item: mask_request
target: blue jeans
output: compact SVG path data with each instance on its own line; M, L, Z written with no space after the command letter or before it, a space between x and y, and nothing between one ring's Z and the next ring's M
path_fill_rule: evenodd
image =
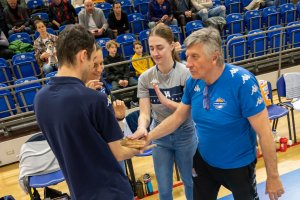
M218 16L225 18L226 13L226 9L225 6L219 6L212 8L208 10L206 9L202 9L199 11L198 11L197 15L200 17L203 22L207 20L209 17L213 17Z
M43 66L42 65L44 75L45 75L49 73L54 71L55 70L55 66L48 65L48 63L44 63Z
M174 161L176 161L185 189L186 200L193 200L193 186L192 173L193 157L197 148L198 142L194 127L194 123L191 121L189 121L180 126L177 130L170 134L152 142L158 146L153 149L153 155L154 167L157 180L158 183L159 197L162 200L172 200L173 198L172 194L173 182L173 171ZM157 123L153 125L157 126Z

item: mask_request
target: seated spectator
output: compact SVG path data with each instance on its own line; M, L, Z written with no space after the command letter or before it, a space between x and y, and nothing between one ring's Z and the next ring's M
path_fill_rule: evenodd
M56 57L56 52L55 48L56 46L56 42L58 37L54 35L48 33L45 25L43 21L39 20L36 20L35 23L36 29L39 33L40 34L38 38L34 41L34 46L35 56L45 75L57 69L57 59L52 62L50 61L52 60L49 60L54 58L52 56ZM53 53L48 50L46 45L49 40L53 43L53 51L54 55L50 55Z
M132 61L132 65L136 72L136 76L138 77L139 76L145 71L151 67L154 66L153 60L150 58L146 59L144 59L136 61ZM149 56L145 53L143 53L143 47L140 41L135 41L133 44L135 54L133 55L132 60L141 58L145 56Z
M273 6L278 6L279 4L279 0L252 0L248 5L243 8L246 10L257 10L264 7Z
M191 21L196 20L196 13L195 15L196 10L193 7L191 0L171 0L173 8L174 16L177 20L178 21L180 26L185 26L187 22Z
M115 90L129 86L137 85L137 80L136 80L132 77L130 77L130 70L128 64L123 64L114 66L110 67L106 67L105 69L107 78L107 80L112 86L112 90ZM108 50L108 54L107 56L104 60L104 64L106 65L123 61L125 61L125 59L117 53L117 48L120 45L113 40L111 40L106 43L106 49Z
M9 35L20 32L24 32L24 31L30 34L31 32L31 28L29 27L30 23L30 19L27 12L27 9L17 4L17 0L7 0L8 5L4 10L4 14L5 18L9 31L8 33Z
M4 12L3 14L3 9L4 9L2 4L1 3L0 1L0 28L4 33L7 37L8 35L8 30L7 25L5 19Z
M79 24L83 26L92 32L95 37L98 38L108 37L112 39L113 39L113 35L111 30L109 27L103 12L100 8L96 8L92 0L85 0L84 4L85 8L86 9L81 10L79 14Z
M109 16L108 17L108 24L112 31L115 37L121 34L128 33L129 33L129 26L128 17L126 13L121 10L121 6L120 2L116 1L113 4L113 12L110 12Z
M52 24L53 29L57 29L61 26L65 25L78 23L78 18L75 9L68 0L52 0L52 3L50 4L49 11L49 20Z
M148 24L149 28L152 28L157 24L161 22L162 22L167 25L178 25L177 21L174 17L173 19L173 12L170 1L168 0L151 0L149 3L148 8L149 12L148 13L149 22Z
M3 31L0 28L0 58L9 59L11 59L13 55L13 53L8 49L9 43Z
M218 16L225 18L226 12L226 7L222 5L220 6L213 7L213 4L212 0L191 0L192 4L197 11L198 18L200 18L203 22L206 21L209 17L213 17Z

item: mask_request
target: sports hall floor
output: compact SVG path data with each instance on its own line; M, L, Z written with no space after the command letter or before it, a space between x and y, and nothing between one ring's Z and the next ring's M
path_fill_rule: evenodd
M292 171L292 174L285 175L284 180L284 186L287 193L286 197L280 198L286 200L296 200L300 199L300 170L296 171L298 169L300 169L300 143L299 144L288 148L287 152L277 152L278 160L278 166L280 175L282 175ZM18 163L14 163L0 168L0 197L6 195L10 194L14 196L16 200L28 200L29 196L24 193L21 189L18 184L18 175L19 171L18 167ZM154 190L157 191L157 186L153 166L152 157L133 157L133 162L135 173L136 178L142 178L144 173L149 173L152 178L152 182ZM257 165L257 182L260 183L264 182L266 180L266 176L264 164L262 158L259 158ZM185 198L182 184L180 182L176 182L175 173L174 174L174 184L177 185L174 189L173 195L175 200L184 200ZM286 117L279 120L279 124L277 130L280 136L288 136ZM295 111L296 130L298 133L298 143L300 140L300 112ZM52 187L64 192L69 192L65 183L64 182ZM223 197L231 193L222 187L219 194L219 198ZM142 199L149 200L155 200L159 199L158 194L155 194ZM259 185L257 190L261 190L264 194L264 185ZM288 193L292 191L293 192L293 198L290 197ZM226 197L221 200L229 200L234 198ZM261 200L267 199L264 196L260 196ZM44 194L41 191L40 194ZM294 194L299 194L295 196Z

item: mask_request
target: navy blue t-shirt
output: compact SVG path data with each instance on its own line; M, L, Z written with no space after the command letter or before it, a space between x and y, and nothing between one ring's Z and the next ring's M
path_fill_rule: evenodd
M68 185L71 195L72 200L97 200L101 199L118 200L133 200L133 193L130 184L122 169L109 148L108 143L123 138L123 134L114 115L113 109L105 94L102 94L94 90L87 88L81 80L71 77L52 77L48 85L39 91L35 98L34 106L37 119L39 125L54 153L60 165Z

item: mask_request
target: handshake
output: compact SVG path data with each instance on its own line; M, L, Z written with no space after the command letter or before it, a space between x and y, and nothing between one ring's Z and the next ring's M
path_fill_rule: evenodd
M132 139L125 137L127 138L122 139L121 141L121 145L128 148L132 148L144 151L147 150L151 149L157 145L153 144L148 145L147 143L147 140L143 138L141 139Z

